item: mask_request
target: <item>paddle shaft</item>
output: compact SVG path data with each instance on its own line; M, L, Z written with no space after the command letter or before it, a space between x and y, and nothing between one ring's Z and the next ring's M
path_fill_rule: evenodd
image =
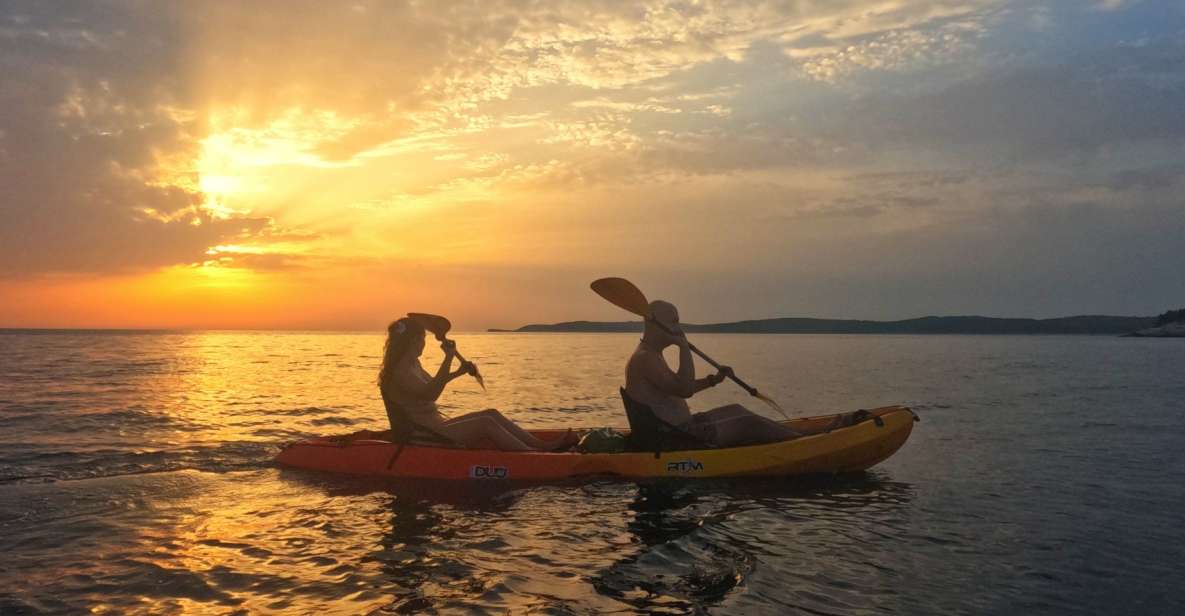
M693 344L689 342L688 345L690 350L719 371L722 366L706 354ZM751 396L758 396L758 390L749 385L734 374L729 374L728 378L747 391Z

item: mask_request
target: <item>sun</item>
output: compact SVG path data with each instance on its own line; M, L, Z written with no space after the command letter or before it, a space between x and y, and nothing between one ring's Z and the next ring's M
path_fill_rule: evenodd
M199 171L200 177L199 187L202 192L208 196L216 198L240 191L243 182L241 178L229 175L223 175L212 173L204 173Z
M209 112L208 119L209 133L200 143L200 152L195 166L198 188L206 197L206 207L214 216L223 216L251 214L266 206L293 196L294 187L304 185L313 173L359 165L357 160L325 160L317 150L324 144L334 142L358 127L360 121L333 113L294 108L281 112L262 122L243 109L232 108Z

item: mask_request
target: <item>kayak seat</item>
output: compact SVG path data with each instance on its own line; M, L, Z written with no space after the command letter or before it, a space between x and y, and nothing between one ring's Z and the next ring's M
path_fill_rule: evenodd
M466 448L464 444L434 430L413 421L400 407L387 397L384 392L383 399L391 426L391 441L397 445L395 450L387 462L386 468L390 470L402 454L407 445L425 445L435 447L458 448Z
M444 434L415 422L396 404L384 396L384 401L391 428L390 436L392 442L401 445L413 444L459 448L466 448L464 444Z
M715 445L659 418L649 406L635 400L627 394L625 389L621 387L620 392L630 428L630 433L626 444L631 451L653 451L656 458L664 451L674 451L715 448Z
M410 422L397 430L392 428L392 442L402 445L408 444L455 448L468 448L465 444L432 429L413 422Z

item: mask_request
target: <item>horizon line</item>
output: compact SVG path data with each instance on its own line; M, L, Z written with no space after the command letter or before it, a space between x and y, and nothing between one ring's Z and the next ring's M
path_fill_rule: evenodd
M275 328L264 327L220 328L198 327L20 327L0 326L0 333L59 332L147 333L247 332L297 332L320 333L361 333L381 331L386 327L370 328L302 328L281 327ZM890 323L931 318L975 318L1041 321L1085 317L1134 318L1143 319L1156 318L1156 315L1121 315L1097 314L1077 314L1053 317L1003 317L972 314L938 315L932 314L915 317L882 320L878 319L846 318L803 316L785 316L753 318L685 324L691 326L715 326L760 321L791 319L842 321L854 321ZM528 326L549 326L574 323L626 323L634 320L612 321L580 319L544 323L532 322L513 327L489 327L473 330L457 329L454 333L534 333L515 331Z

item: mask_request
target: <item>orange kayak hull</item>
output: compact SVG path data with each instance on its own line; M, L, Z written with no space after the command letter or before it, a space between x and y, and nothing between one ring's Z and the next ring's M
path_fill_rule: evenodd
M458 449L417 445L400 446L385 440L318 438L294 443L284 448L274 460L285 467L362 476L455 480L460 481L491 480L549 481L575 477L616 476L628 478L774 476L845 473L865 470L888 458L904 444L911 433L916 417L908 407L892 406L869 411L874 418L851 426L787 441L743 447L663 452L587 453L516 452L487 449ZM789 420L784 424L804 431L828 425L835 415ZM558 438L563 432L554 430L532 431L541 438Z

